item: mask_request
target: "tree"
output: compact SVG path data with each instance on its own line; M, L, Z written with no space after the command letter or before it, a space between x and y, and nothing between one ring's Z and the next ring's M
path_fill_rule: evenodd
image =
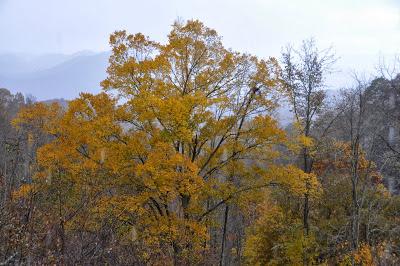
M22 111L14 123L39 128L52 137L52 141L38 150L38 172L29 191L42 200L42 212L47 212L46 222L55 225L55 239L59 244L53 252L59 258L80 263L93 263L122 261L151 263L186 264L204 262L208 259L205 255L214 238L222 235L220 255L223 259L225 234L213 235L209 233L220 220L219 208L226 206L222 221L228 218L228 205L247 200L253 190L264 190L273 185L287 186L293 193L305 193L305 180L309 180L309 186L313 186L317 183L313 175L299 172L297 168L273 165L278 154L276 146L287 143L285 134L270 115L281 87L279 67L275 59L261 60L253 56L238 53L224 48L216 32L197 21L189 21L185 24L175 22L165 44L157 43L141 34L130 35L123 31L116 32L109 38L112 49L107 79L102 82L105 92L95 95L82 93L78 99L71 101L66 112L55 106L34 105ZM78 237L88 242L80 247L81 260L72 252L71 240ZM108 239L118 239L127 244L116 247L102 238L101 234L106 234ZM129 258L121 256L117 248L133 250ZM88 252L87 246L97 246ZM221 231L226 231L226 223Z
M291 46L287 46L285 51L282 52L282 63L283 67L282 76L295 119L295 126L300 135L304 136L306 141L299 155L299 165L305 173L311 173L313 164L312 152L312 148L317 148L309 143L318 142L322 136L318 136L314 128L315 119L324 107L325 93L324 89L326 76L331 70L331 68L336 59L334 55L330 49L319 51L313 39L305 40L299 50L295 50ZM310 229L309 221L310 203L309 192L304 193L303 214L303 222L304 234L308 237ZM309 264L308 252L304 251L304 263Z
M302 221L298 216L294 215L290 207L292 201L287 198L294 197L292 193L285 193L285 189L281 188L259 196L264 200L253 210L253 216L254 222L248 229L245 248L245 265L302 265L304 262L304 251L308 252L308 263L313 264L317 263L318 254L317 243L313 236L308 236L304 235ZM297 193L294 196L300 197L303 194ZM305 186L302 193L306 192ZM317 192L313 190L313 194Z
M355 88L344 93L344 97L343 101L339 106L343 111L340 120L342 124L336 126L344 140L349 143L349 148L348 155L349 159L348 172L351 182L351 232L350 230L351 248L353 254L359 252L360 240L361 209L365 203L366 195L366 188L370 180L374 176L373 171L375 164L371 161L366 161L363 149L367 155L372 155L377 147L376 145L377 133L380 129L379 123L372 123L375 118L372 114L373 109L368 108L369 95L366 91L367 85L359 80ZM352 265L355 265L356 256L351 256Z
M13 192L26 182L29 182L30 174L29 166L32 161L30 148L27 142L27 136L26 132L18 132L11 126L11 121L15 116L20 108L25 105L25 100L21 93L13 94L8 89L0 89L0 243L0 263L6 262L3 264L17 262L21 255L19 250L24 250L26 243L23 237L24 226L23 219L24 209L12 202L12 196Z
M379 245L384 245L379 234L386 231L385 226L379 225L376 221L385 216L384 209L393 200L383 185L383 167L379 165L384 145L379 136L385 128L381 127L385 122L384 116L377 114L381 113L372 104L376 101L376 97L380 93L371 91L371 84L357 80L357 86L353 88L342 91L341 99L337 101L334 107L320 116L317 122L323 124L330 123L330 117L337 117L325 135L324 146L320 146L315 156L314 171L320 178L325 194L322 198L324 199L319 208L323 210L319 219L320 223L320 230L322 234L331 235L325 232L331 230L323 226L323 219L328 219L330 227L334 228L331 248L333 253L348 253L349 263L358 265L357 254L371 248L376 258L380 256L378 250ZM340 200L335 197L339 191L342 196ZM341 205L344 212L339 210L337 205Z
M382 177L373 163L366 158L367 154L360 148L358 155L357 169L358 179L354 183L354 155L351 142L345 142L332 139L327 142L325 147L321 149L315 159L314 168L315 173L321 178L321 182L324 192L318 205L317 204L319 226L318 231L319 239L317 239L321 253L320 258L332 263L339 263L341 260L349 258L350 263L355 256L360 251L358 247L354 249L354 241L360 242L365 249L366 246L375 248L381 243L377 234L371 232L383 232L384 226L376 222L375 218L384 216L383 211L384 207L388 205L388 192L384 187L382 183ZM358 201L356 207L354 202L355 194Z

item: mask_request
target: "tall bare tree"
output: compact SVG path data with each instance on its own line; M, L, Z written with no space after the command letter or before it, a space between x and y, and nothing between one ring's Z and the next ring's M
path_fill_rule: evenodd
M315 119L324 106L326 95L326 77L332 71L332 67L336 60L336 58L331 48L320 50L317 47L314 39L308 39L303 42L299 49L295 49L289 45L282 53L282 57L283 71L282 75L287 89L292 110L294 114L295 121L300 127L300 133L307 137L313 138L317 137L313 133L313 127ZM299 163L304 172L309 173L312 171L312 158L308 147L303 147L302 151L300 155L301 161ZM310 227L309 222L309 193L304 194L303 220L304 232L308 236Z

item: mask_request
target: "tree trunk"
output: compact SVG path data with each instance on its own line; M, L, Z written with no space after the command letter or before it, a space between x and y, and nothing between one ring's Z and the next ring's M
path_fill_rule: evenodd
M224 261L224 253L226 238L227 224L229 211L229 207L230 206L226 205L224 215L223 233L222 237L221 246L220 262L219 265L222 266Z
M303 222L304 232L307 237L309 234L309 200L309 196L307 192L304 196L304 201L303 218Z
M356 189L356 184L357 183L353 182L352 189L352 200L353 205L352 212L351 233L351 249L353 253L352 256L352 265L355 265L354 258L354 253L358 251L359 233L359 213L358 198Z
M303 226L305 235L308 236L309 234L309 196L307 191L304 195L304 200L303 219ZM303 151L303 161L304 159L303 171L306 173L310 173L311 171L310 161L307 148L304 148ZM307 183L306 186L307 187L308 187Z

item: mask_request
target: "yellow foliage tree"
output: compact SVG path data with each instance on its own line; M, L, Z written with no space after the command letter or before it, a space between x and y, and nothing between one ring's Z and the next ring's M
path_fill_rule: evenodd
M272 184L279 184L290 187L296 193L304 193L304 179L310 179L308 183L317 185L315 177L294 167L274 166L273 162L278 153L274 147L287 141L284 133L270 114L275 107L280 90L280 69L275 59L261 60L251 55L238 53L225 48L216 32L197 21L189 21L184 24L177 22L173 25L166 44L157 43L141 34L131 35L123 31L115 32L110 39L112 50L107 79L102 82L105 92L95 95L82 93L79 98L70 102L68 109L60 115L60 109L54 110L55 106L34 105L23 110L15 120L16 125L29 125L42 129L54 138L38 150L38 169L33 190L53 192L59 203L58 218L64 228L71 229L79 227L95 230L107 221L118 225L120 236L126 240L126 235L130 235L130 245L136 246L141 260L153 264L160 260L162 264L177 263L188 264L202 260L200 251L208 248L207 226L211 224L216 210L222 205L252 190L265 188Z

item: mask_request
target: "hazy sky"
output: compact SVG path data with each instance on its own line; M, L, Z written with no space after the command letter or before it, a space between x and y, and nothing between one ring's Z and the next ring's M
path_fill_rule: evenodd
M72 53L83 50L108 51L108 37L111 32L120 29L125 29L132 33L140 32L162 42L176 18L187 19L196 18L218 31L223 37L225 45L239 51L248 52L261 56L279 55L282 46L289 42L296 44L306 38L315 37L320 47L333 45L337 53L342 59L342 65L353 63L355 68L362 67L380 54L392 54L400 52L400 0L190 0L67 0L0 0L0 53L15 52L40 54L47 53Z

